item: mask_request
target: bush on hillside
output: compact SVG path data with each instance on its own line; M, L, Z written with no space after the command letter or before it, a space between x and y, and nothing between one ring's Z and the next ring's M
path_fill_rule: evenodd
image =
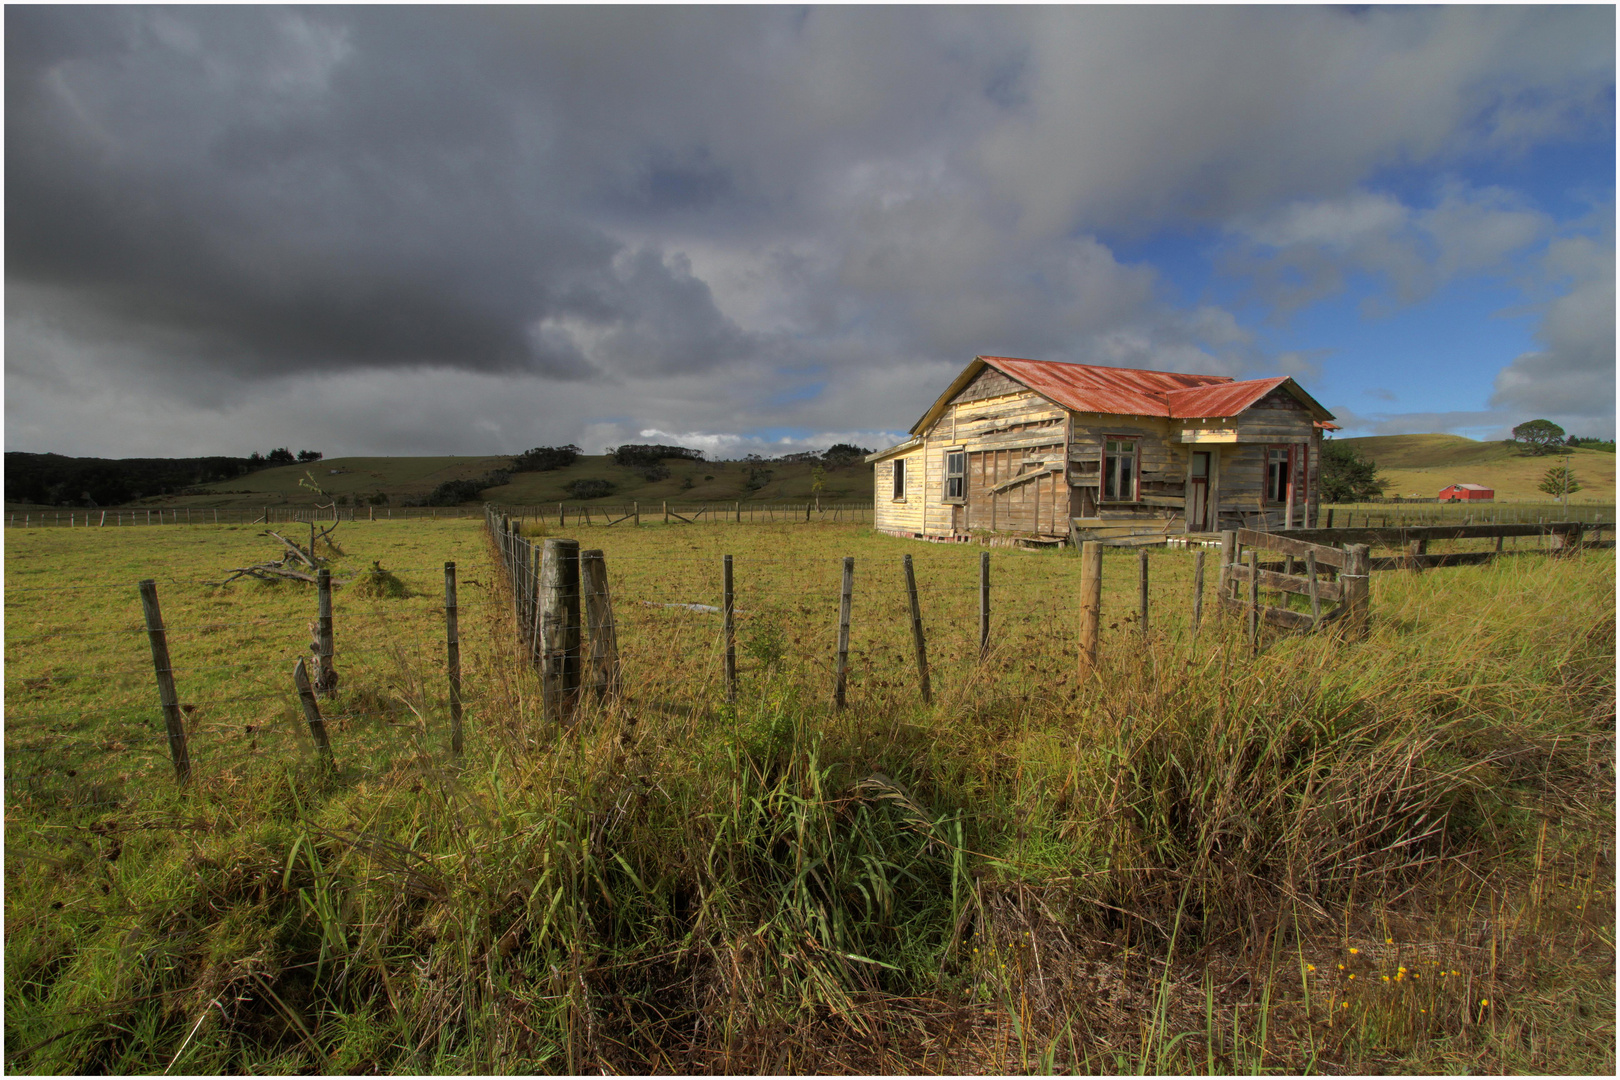
M573 497L579 499L591 499L603 497L612 494L616 486L612 481L597 479L575 479L564 485L564 489Z
M1368 501L1381 496L1387 482L1376 475L1376 463L1366 458L1356 448L1331 440L1324 440L1321 449L1321 496L1324 502L1343 503Z
M573 465L583 451L579 446L571 444L555 447L543 446L533 448L513 458L512 470L517 472L536 471L551 471Z
M656 466L665 459L671 458L702 461L704 456L703 451L685 447L656 444L625 444L609 451L616 464L631 468Z

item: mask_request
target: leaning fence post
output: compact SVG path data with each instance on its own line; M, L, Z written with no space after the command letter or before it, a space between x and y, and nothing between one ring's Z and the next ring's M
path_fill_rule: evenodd
M920 609L920 605L911 554L905 554L902 559L908 596L916 660L917 664L922 696L925 703L931 703L931 689L926 650L925 638Z
M1097 661L1101 593L1102 545L1095 541L1086 541L1082 543L1081 560L1078 677L1083 682L1094 669Z
M321 695L329 698L334 695L338 679L334 664L334 631L330 569L322 567L317 572L318 610L318 669L316 686Z
M585 607L585 620L589 630L590 665L591 673L590 691L598 700L616 698L620 689L619 653L604 555L599 549L580 552L580 570Z
M451 726L451 748L454 753L461 754L463 750L462 713L456 570L456 562L448 561L444 563L447 664Z
M979 585L979 659L982 663L989 652L990 626L990 552L981 550Z
M295 684L306 720L324 765L330 768L336 767L328 737L308 675L304 658L300 657L296 663L293 674Z
M166 631L162 621L154 579L146 579L138 583L167 733L170 752L177 783L183 785L190 781L190 764L183 718L179 703L166 641Z
M1206 550L1200 549L1195 554L1193 586L1192 628L1195 637L1197 633L1201 622L1201 615L1203 599Z
M844 557L843 566L835 673L834 704L837 709L845 708L850 618L853 585L854 557Z
M734 606L733 557L728 554L723 556L723 590L722 603L724 646L724 675L727 703L736 703L736 667Z
M580 685L580 573L579 544L576 540L548 539L544 544L539 585L541 607L539 620L540 656L544 709L548 718L564 722L571 717Z

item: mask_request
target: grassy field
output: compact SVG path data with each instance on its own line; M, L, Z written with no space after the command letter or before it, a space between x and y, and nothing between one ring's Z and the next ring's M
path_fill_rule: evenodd
M1378 465L1380 475L1391 481L1384 494L1433 498L1440 490L1454 483L1472 483L1494 488L1498 500L1555 504L1554 499L1537 489L1548 468L1562 464L1562 455L1526 456L1517 445L1498 441L1479 442L1455 435L1419 434L1342 439L1344 444L1355 448ZM1583 487L1571 495L1570 504L1615 503L1615 454L1574 447L1569 456L1572 473Z
M909 543L838 525L588 528L567 533L607 553L627 694L562 732L540 720L539 686L515 655L511 606L474 522L346 523L333 571L341 580L379 561L407 586L400 596L337 591L336 777L318 771L290 691L292 657L305 650L315 597L305 586L213 585L226 569L273 554L254 529L8 531L6 599L6 1065L18 1072L551 1072L1491 1071L1610 1073L1614 1067L1614 555L1515 555L1483 567L1375 575L1371 638L1273 637L1252 657L1233 620L1214 613L1191 635L1191 553L1152 551L1148 634L1135 621L1136 553L1107 555L1102 669L1083 684L1073 677L1078 560L1066 552L992 551L992 650L977 658L978 547ZM156 576L192 741L195 782L182 794L170 782L134 581ZM460 761L447 752L441 563L459 564L469 747ZM735 555L741 683L737 707L724 704L716 615L723 553ZM849 709L829 709L841 556L857 559ZM936 700L920 702L905 617L900 555L916 561Z

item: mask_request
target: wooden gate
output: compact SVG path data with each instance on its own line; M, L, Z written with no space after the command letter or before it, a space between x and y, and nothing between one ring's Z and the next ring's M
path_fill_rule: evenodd
M1310 631L1341 623L1356 637L1365 633L1367 628L1369 555L1366 545L1353 545L1343 548L1314 544L1265 532L1240 530L1222 532L1222 554L1218 593L1227 608L1249 612L1250 618L1292 630ZM1257 591L1261 588L1312 598L1310 614L1283 607L1260 605ZM1257 556L1261 550L1283 555L1283 562L1261 564ZM1245 548L1250 554L1246 565L1243 558ZM1335 605L1324 612L1325 604Z

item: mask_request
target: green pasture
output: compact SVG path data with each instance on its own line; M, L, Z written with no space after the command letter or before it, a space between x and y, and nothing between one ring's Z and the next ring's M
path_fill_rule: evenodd
M1537 488L1549 468L1564 464L1564 450L1540 456L1526 455L1520 445L1499 441L1482 442L1455 435L1419 434L1339 439L1377 464L1379 474L1389 480L1385 495L1431 497L1452 483L1473 483L1492 488L1500 501L1537 503L1546 508L1559 503ZM1569 497L1572 506L1594 503L1613 505L1616 499L1616 455L1592 449L1570 448L1567 455L1571 471L1582 486Z
M1368 639L1269 634L1252 655L1240 622L1214 605L1217 551L1206 555L1204 622L1193 635L1193 552L1150 551L1148 626L1137 620L1138 552L1105 555L1102 661L1085 683L1075 679L1078 559L1070 552L919 543L832 524L573 526L563 534L604 551L623 657L624 697L586 705L570 727L548 724L480 521L345 522L330 557L340 583L379 563L405 586L372 598L341 584L333 601L340 689L328 702L337 772L320 769L296 706L290 673L317 612L312 585L216 584L231 568L280 556L259 526L6 531L6 1067L22 1073L555 1072L1489 1072L1614 1072L1614 552L1516 553L1485 566L1375 574ZM192 746L193 784L174 788L135 582L156 578ZM458 562L468 748L459 759L448 748L442 563ZM734 556L740 683L737 705L725 703L718 613L722 556ZM855 558L849 708L830 708L842 558ZM918 695L901 561L915 564L936 697ZM979 565L990 550L990 650L979 656Z

